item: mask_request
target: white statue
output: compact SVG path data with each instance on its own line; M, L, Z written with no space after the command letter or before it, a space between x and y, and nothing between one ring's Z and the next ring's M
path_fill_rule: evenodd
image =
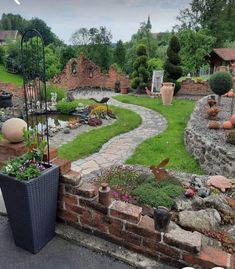
M52 105L56 105L57 104L57 100L56 102L57 98L57 93L55 92L51 92L51 101Z

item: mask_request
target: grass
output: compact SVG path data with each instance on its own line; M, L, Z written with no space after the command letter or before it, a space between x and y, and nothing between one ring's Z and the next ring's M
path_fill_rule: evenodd
M83 133L78 136L72 141L66 144L61 146L58 151L60 158L67 159L72 161L80 159L99 151L103 144L110 140L113 137L118 135L129 131L138 127L141 123L141 117L136 113L129 110L110 106L110 107L117 117L117 119L112 125L106 126L96 129L95 128L88 132ZM77 100L84 104L89 104L94 103L87 100Z
M154 207L163 206L171 208L174 203L174 199L181 195L184 191L183 187L179 181L175 179L165 179L167 180L157 182L153 175L144 174L143 172L134 171L129 167L113 167L100 177L100 181L107 181L112 188L113 197L120 200L153 206Z
M186 150L184 146L183 137L184 129L195 105L195 101L177 99L173 100L173 104L170 106L163 106L160 99L146 97L124 96L117 96L116 99L122 102L134 104L142 106L151 109L160 113L167 119L168 125L167 129L164 132L157 136L146 140L139 145L132 156L126 162L130 164L139 164L147 166L160 163L165 158L169 157L170 161L166 168L178 171L193 173L202 174L203 172L198 163Z
M9 73L6 71L4 66L2 65L0 65L0 81L6 83L10 83L14 84L19 87L23 85L23 79L21 75L17 74L13 74Z

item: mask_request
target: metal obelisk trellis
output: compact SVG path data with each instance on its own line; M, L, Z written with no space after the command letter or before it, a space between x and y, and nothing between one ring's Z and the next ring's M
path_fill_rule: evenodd
M46 89L45 66L45 61L44 44L43 39L41 35L37 30L32 29L25 32L22 37L21 44L22 65L22 69L24 85L25 106L26 118L28 128L32 127L37 129L37 131L40 135L37 139L45 139L47 142L47 158L48 164L50 159L49 156L49 130L48 125L47 96ZM43 114L46 119L46 123L43 122Z

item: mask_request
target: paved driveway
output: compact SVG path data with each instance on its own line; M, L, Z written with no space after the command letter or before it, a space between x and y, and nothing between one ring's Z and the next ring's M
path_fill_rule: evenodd
M105 255L100 254L79 246L71 244L71 243L63 240L63 239L56 237L43 249L36 255L31 254L15 246L12 237L10 229L9 224L6 217L0 216L0 269L132 269L134 268L121 262L113 259Z

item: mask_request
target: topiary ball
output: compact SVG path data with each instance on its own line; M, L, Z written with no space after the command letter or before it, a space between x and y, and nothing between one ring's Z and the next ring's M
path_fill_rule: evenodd
M213 74L210 79L209 82L210 87L212 91L216 94L220 96L226 93L232 88L233 84L232 77L230 73L226 72L218 72L214 74Z
M12 118L6 121L5 121L2 127L2 133L5 139L6 138L9 142L13 143L22 142L23 140L23 129L26 128L27 128L27 124L24 120L17 118Z

